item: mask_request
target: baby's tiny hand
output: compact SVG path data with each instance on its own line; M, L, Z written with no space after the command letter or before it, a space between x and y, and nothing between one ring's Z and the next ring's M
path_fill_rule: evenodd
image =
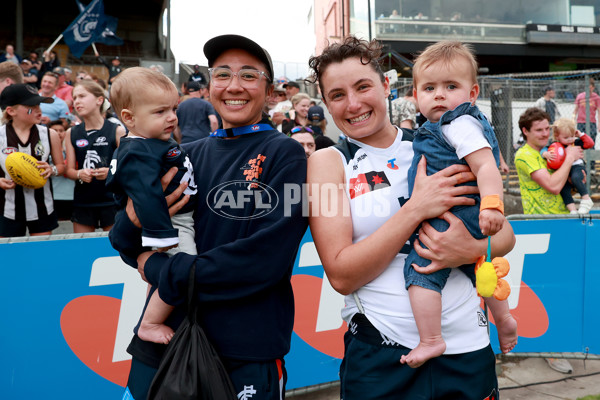
M480 211L479 220L480 229L484 235L491 236L495 234L500 231L503 225L505 218L503 214L499 211L494 209L485 209Z
M554 160L555 156L555 155L553 152L549 152L547 151L542 153L542 157L550 161Z

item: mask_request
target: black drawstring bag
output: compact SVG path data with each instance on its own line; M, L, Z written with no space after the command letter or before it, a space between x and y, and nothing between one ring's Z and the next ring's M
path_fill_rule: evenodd
M188 315L176 331L163 356L156 374L150 386L147 400L195 400L199 399L210 400L222 400L237 399L232 383L218 355L206 337L203 330L197 322L197 306L194 300L195 278L195 263L190 268L188 291Z

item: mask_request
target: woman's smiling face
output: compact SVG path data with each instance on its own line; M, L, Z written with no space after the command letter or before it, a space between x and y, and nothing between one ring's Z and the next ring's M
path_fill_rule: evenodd
M362 64L359 58L348 58L341 62L330 64L321 76L320 80L323 90L323 95L328 109L338 127L349 137L367 143L371 141L371 136L375 137L390 126L389 118L386 106L386 100L390 93L389 85L386 81L382 82L380 75L369 65Z
M249 88L241 87L238 76L234 76L227 87L220 87L210 84L210 96L211 102L215 109L222 119L224 129L250 125L260 121L262 117L262 111L268 96L270 96L273 89L268 80L263 77L260 79L256 87ZM266 68L258 58L243 50L239 49L231 49L222 53L213 63L213 67L225 67L230 69L233 73L237 73L242 69L254 69L259 71L266 72Z

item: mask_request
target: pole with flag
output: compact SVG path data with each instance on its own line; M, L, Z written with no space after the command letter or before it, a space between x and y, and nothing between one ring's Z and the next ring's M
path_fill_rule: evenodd
M85 7L77 0L77 4L81 11L79 15L52 44L45 53L49 52L63 37L73 56L80 58L86 48L95 42L99 42L109 45L120 45L124 42L115 33L117 25L117 19L104 14L104 8L102 0L94 0Z

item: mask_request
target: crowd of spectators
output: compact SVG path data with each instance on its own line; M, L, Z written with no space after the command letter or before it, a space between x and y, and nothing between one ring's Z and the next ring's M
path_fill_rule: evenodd
M124 126L109 106L110 84L124 69L118 56L108 61L95 50L96 60L107 68L108 76L107 82L83 68L75 69L62 65L55 51L46 52L40 56L36 51L30 51L25 59L14 53L13 45L7 45L0 58L0 92L9 85L24 84L44 98L53 99L39 104L42 117L38 124L56 132L61 142L65 173L50 178L54 203L54 216L59 220L72 221L74 226L81 226L80 216L74 215L74 193L78 187L93 181L104 180L104 175L95 176L92 171L105 169L104 165L90 168L78 165L79 161L89 163L95 158L86 156L80 160L73 159L73 165L67 169L67 159L70 147L75 153L78 148L70 143L71 131L84 125L87 118L90 123L89 110L85 112L85 106L78 106L74 100L74 87L84 81L94 81L103 91L93 95L107 103L101 108L103 121L120 125L123 131ZM325 136L327 123L324 110L315 100L302 91L299 82L280 79L266 103L263 112L264 122L281 131L300 143L303 147L307 158L318 149L334 145L334 141ZM196 63L188 80L180 86L180 103L177 110L178 124L173 136L179 143L188 143L205 137L223 125L221 119L210 102L207 78ZM98 215L97 222L88 223L92 229L111 227L102 221L113 220L105 215ZM153 65L150 69L162 72L159 65ZM0 178L7 178L7 172L2 169ZM66 170L74 171L67 175Z
M24 83L44 97L53 98L53 103L41 103L42 117L41 124L53 129L60 135L64 150L64 131L83 122L73 103L73 86L84 80L93 80L104 90L104 97L108 102L110 84L123 69L118 56L108 62L96 52L97 60L108 69L108 82L82 68L75 71L66 66L62 66L56 53L52 51L40 55L32 50L25 59L15 53L13 46L8 44L0 58L0 91L6 86L17 83ZM335 144L326 134L327 122L324 109L303 90L300 82L276 79L273 93L268 97L263 110L263 122L267 123L296 140L303 146L307 157L315 151ZM221 120L210 101L208 89L208 80L197 63L188 79L180 87L180 103L177 113L179 123L173 137L179 142L186 143L205 137L221 126ZM412 94L413 88L409 87L401 97L392 101L391 106L392 122L397 126L415 129L419 126L419 112ZM60 219L70 219L69 211L74 183L61 176L52 179L57 207L57 214ZM554 119L560 117L555 101L555 89L548 85L533 106L548 114L550 126ZM578 96L574 115L577 119L579 129L583 132L582 114L585 93ZM592 93L591 106L593 117L600 106L592 79L590 87ZM109 108L104 117L113 123L122 124ZM508 168L504 162L502 171L506 173ZM597 130L593 118L592 131ZM589 136L594 137L596 132L591 132ZM550 170L549 177L555 171Z

